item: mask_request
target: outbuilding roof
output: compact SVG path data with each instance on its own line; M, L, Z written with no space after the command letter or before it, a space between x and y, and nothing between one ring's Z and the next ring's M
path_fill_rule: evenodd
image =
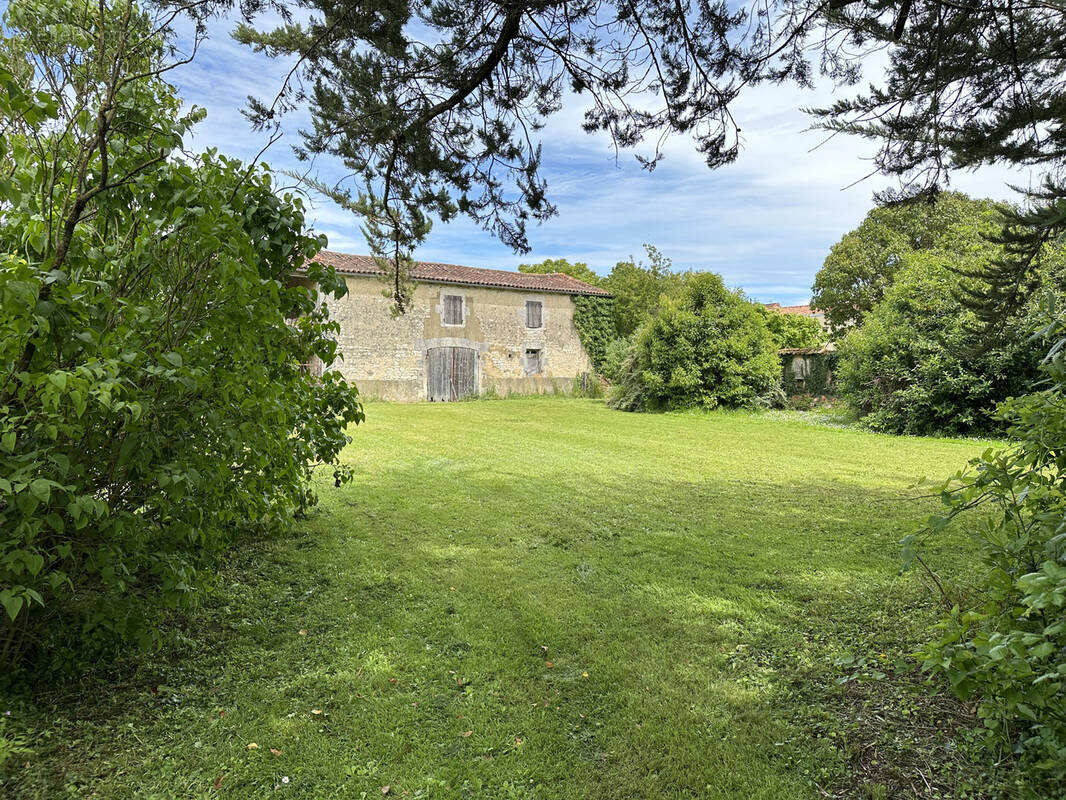
M609 292L563 273L534 274L430 262L416 262L410 277L417 281L533 291L611 297ZM333 266L340 273L358 275L383 275L373 257L322 250L314 257L315 261Z

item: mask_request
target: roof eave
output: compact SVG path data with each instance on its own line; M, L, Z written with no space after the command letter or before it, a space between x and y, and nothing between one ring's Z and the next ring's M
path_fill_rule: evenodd
M598 291L591 291L572 289L536 287L519 287L505 284L481 282L470 282L452 279L428 277L411 277L412 281L487 288L496 288L505 290L525 292L536 292L607 297L614 297L609 293ZM344 273L365 275L369 277L376 277L368 273Z
M498 289L523 292L551 293L558 294L592 296L613 298L613 294L602 290L586 291L588 290L538 287L520 287L498 283L472 282L453 279L417 276L412 276L410 280L419 282ZM355 277L382 278L384 273L377 273L357 271L334 267L338 274ZM306 267L301 266L296 269L296 273L306 273Z

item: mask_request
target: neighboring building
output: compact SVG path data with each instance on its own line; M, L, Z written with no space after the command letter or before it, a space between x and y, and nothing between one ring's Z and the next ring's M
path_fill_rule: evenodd
M811 317L818 320L824 329L828 329L824 312L813 309L808 305L783 306L778 303L763 304L769 310L784 314L788 314Z
M610 296L609 292L561 273L529 274L435 263L417 263L410 276L414 285L410 306L403 315L392 315L392 300L385 296L380 271L372 257L322 251L315 260L332 265L347 283L348 294L340 300L326 300L332 318L339 323L338 347L344 358L333 365L366 396L403 401L458 399L492 390L504 394L570 390L575 378L593 369L574 324L574 295Z

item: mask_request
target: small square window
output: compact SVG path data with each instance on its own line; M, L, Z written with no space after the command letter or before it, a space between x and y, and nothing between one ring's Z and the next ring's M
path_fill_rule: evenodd
M532 349L525 349L524 366L525 375L540 375L543 371L543 351L540 349Z
M543 305L542 301L527 301L525 302L526 318L526 328L541 328L543 324Z
M448 325L460 325L464 324L463 313L463 297L459 295L442 295L442 323Z

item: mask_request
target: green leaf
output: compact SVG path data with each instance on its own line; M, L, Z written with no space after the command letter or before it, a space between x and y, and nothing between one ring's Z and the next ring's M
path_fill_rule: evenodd
M25 552L23 555L23 560L30 575L36 577L40 572L44 564L44 557L38 553Z
M24 603L22 596L13 594L11 590L4 590L0 592L0 605L3 605L11 621L14 621Z
M1045 658L1055 652L1058 649L1053 642L1044 642L1028 650L1031 658L1041 659Z
M43 503L48 503L50 498L52 482L45 479L38 478L30 482L29 487L31 494Z

